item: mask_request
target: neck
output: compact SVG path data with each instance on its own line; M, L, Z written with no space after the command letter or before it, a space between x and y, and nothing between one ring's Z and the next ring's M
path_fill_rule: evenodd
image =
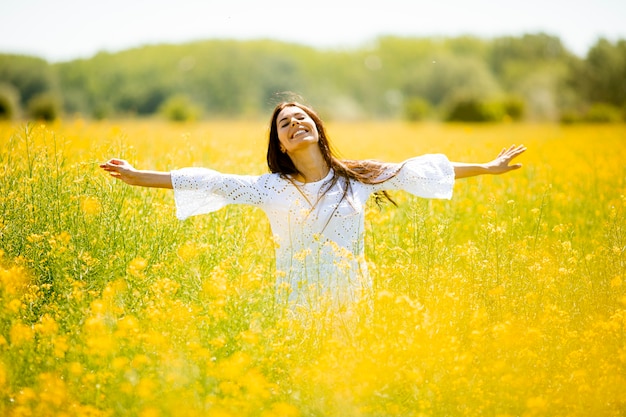
M304 183L318 181L324 178L328 173L330 169L318 147L312 149L307 152L298 152L289 155L299 173L300 174L294 175L294 179Z

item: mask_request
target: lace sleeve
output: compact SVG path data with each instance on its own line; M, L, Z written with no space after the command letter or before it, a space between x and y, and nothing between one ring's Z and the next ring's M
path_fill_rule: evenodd
M263 185L264 176L247 176L224 174L205 168L185 168L178 170L172 170L171 175L176 208L176 215L179 219L183 220L191 216L209 213L218 210L228 204L248 204L257 206L263 204L267 193Z
M446 156L442 154L428 154L413 158L398 164L391 164L381 176L382 182L374 186L374 192L385 190L403 190L420 197L427 198L451 199L455 179L454 168ZM385 181L385 177L390 178Z

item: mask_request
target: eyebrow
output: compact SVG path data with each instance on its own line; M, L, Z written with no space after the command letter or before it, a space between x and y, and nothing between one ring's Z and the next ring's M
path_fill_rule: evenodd
M288 117L284 117L278 121L278 124L282 123L285 119L286 120L295 115L305 115L306 113L302 111L297 111L292 114L292 115Z

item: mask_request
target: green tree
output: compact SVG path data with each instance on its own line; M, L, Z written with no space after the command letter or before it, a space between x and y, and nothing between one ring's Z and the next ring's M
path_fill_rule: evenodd
M28 114L30 118L48 121L52 121L56 119L61 115L62 111L61 112L62 106L59 97L54 94L49 92L44 92L30 99L27 106Z
M488 58L489 63L496 76L501 77L503 81L510 82L514 82L516 78L521 76L535 65L540 64L565 62L571 54L563 45L560 39L554 36L543 33L536 34L526 34L521 37L514 37L510 36L500 37L493 40L490 52ZM519 65L523 63L527 64L524 68Z
M171 97L164 101L162 105L160 106L159 111L164 117L171 121L180 122L197 120L201 113L200 108L186 95L179 94Z
M404 105L405 113L405 118L410 121L421 121L425 119L430 115L431 111L431 107L429 102L419 97L414 97L406 100Z
M0 83L0 120L11 120L20 115L20 105L19 92L16 88L9 84Z
M0 54L0 83L12 85L19 93L21 101L21 105L24 106L34 97L45 92L56 89L56 78L49 64L44 60L39 58L19 55L7 54Z
M595 65L596 58L584 62L567 51L558 38L541 33L487 40L466 36L451 38L423 38L381 37L371 44L356 49L322 50L296 44L266 40L251 41L215 40L193 42L177 45L151 45L115 53L100 53L89 59L71 61L52 65L61 87L66 112L77 112L100 117L134 114L141 116L155 113L168 98L182 94L199 106L208 117L265 117L284 91L292 91L304 97L318 108L325 117L405 117L406 104L416 97L424 98L434 110L449 109L452 104L468 97L483 102L500 101L512 119L524 114L531 119L553 119L566 107L586 108L587 96L596 89L589 83L584 89L570 81L572 70L587 71ZM502 97L516 97L515 108L507 109ZM602 96L596 99L615 104Z
M450 108L446 116L446 121L459 122L499 122L505 117L505 109L501 102L493 101L488 101L475 98L461 98L456 100L449 106Z
M435 60L415 66L413 72L407 76L403 89L408 96L417 96L424 97L431 103L437 106L444 105L450 101L455 101L460 96L465 97L469 96L483 99L494 96L500 93L500 86L484 62L476 58L470 57L461 57L445 54Z
M626 105L626 41L622 40L612 43L605 39L600 39L589 51L584 61L575 67L575 71L570 82L584 93L584 98L590 102L605 103L620 107Z

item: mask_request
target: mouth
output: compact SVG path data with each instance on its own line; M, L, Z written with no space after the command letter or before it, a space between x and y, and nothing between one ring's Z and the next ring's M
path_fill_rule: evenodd
M307 134L309 133L309 130L305 128L301 127L291 136L294 138L294 139Z

